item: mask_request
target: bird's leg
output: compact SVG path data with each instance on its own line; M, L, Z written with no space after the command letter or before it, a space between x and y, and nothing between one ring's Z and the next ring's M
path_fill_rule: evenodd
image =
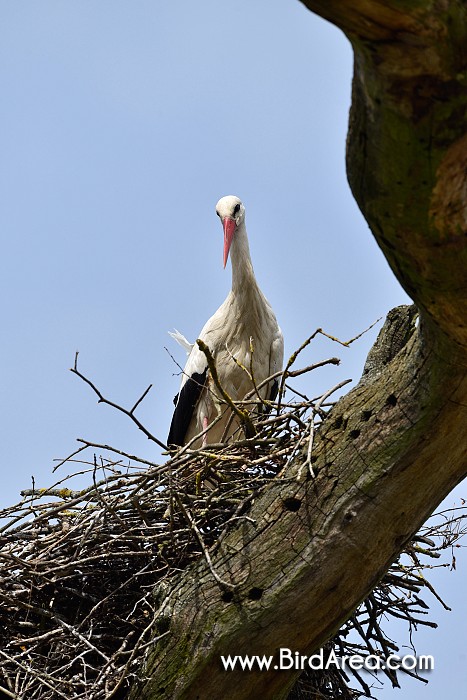
M205 448L207 444L207 436L208 420L207 416L203 416L203 432L204 430L202 441L202 447Z

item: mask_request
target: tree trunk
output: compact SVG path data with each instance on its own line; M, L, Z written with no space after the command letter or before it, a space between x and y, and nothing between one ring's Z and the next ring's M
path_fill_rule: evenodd
M296 679L297 672L225 672L220 662L221 654L276 654L281 646L309 655L326 642L367 595L401 549L466 472L465 430L467 423L467 147L466 120L467 86L467 6L459 0L306 0L306 6L342 28L354 46L355 65L347 157L348 174L353 193L393 271L420 310L420 325L391 361L370 372L359 385L339 401L316 435L314 453L316 479L295 480L301 456L284 477L273 480L251 507L248 520L225 538L212 563L218 575L236 588L221 588L203 558L168 589L160 592L160 630L171 632L157 643L149 659L149 680L131 696L145 700L160 698L284 699Z

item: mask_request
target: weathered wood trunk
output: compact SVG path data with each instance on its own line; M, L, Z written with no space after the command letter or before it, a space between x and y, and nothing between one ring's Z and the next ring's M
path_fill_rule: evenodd
M349 181L356 198L393 271L420 310L420 324L395 357L340 400L318 433L314 447L316 480L294 480L298 464L291 465L290 474L271 483L249 512L251 520L227 536L212 562L221 578L237 585L235 590L220 588L203 559L161 595L160 630L171 632L157 643L149 661L150 680L132 696L146 700L161 698L285 699L296 675L286 672L225 672L220 662L220 654L275 654L280 646L310 654L326 642L372 588L406 542L466 472L467 380L467 5L459 0L419 0L409 3L398 0L306 0L307 7L343 28L355 50L355 69L347 157Z

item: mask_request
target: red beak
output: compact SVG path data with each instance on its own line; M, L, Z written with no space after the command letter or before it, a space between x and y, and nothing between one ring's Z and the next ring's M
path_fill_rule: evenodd
M225 217L223 221L224 236L224 240L223 263L225 268L228 259L229 253L233 238L236 228L236 224L235 220L228 217Z

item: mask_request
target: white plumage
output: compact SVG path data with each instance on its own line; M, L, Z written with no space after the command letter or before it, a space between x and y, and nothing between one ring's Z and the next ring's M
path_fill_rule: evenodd
M251 367L256 386L283 367L283 337L272 308L257 284L251 260L245 223L245 209L239 198L234 196L225 196L216 204L216 212L221 219L224 231L224 268L230 252L232 268L232 288L225 301L204 326L199 337L208 347L215 360L217 371L221 386L234 401L242 400L254 387L249 374ZM198 444L219 442L222 438L231 436L238 427L238 422L233 420L226 436L224 434L230 415L230 410L222 400L209 372L206 356L195 343L192 348L185 366L168 439L168 445L183 445L211 424L216 417L221 416L220 420L210 427ZM274 398L278 387L277 380L265 385L260 391L262 397L267 399ZM172 336L187 349L190 344L177 332Z
M168 333L180 346L184 348L188 356L189 356L193 348L194 344L187 340L185 336L176 329L173 331L169 331Z

